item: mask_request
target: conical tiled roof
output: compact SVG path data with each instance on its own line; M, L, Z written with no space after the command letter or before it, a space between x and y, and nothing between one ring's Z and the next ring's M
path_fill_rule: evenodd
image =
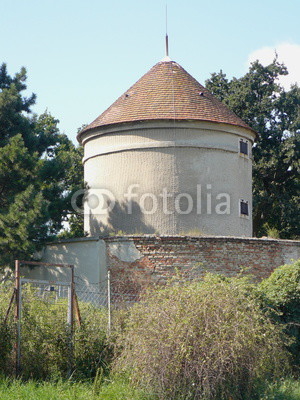
M250 129L248 125L244 122L215 97L176 62L166 59L156 64L141 78L106 110L78 135L91 129L114 124L129 122L151 120L196 120L230 124Z

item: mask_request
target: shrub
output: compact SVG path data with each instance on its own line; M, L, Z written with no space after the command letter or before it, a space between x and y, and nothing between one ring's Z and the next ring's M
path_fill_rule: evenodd
M83 318L81 327L76 329L75 336L75 368L73 376L76 378L86 378L95 377L97 371L101 370L104 376L108 375L113 356L113 344L111 339L107 337L107 322L108 318L106 309L100 309L88 303L80 303L81 314Z
M0 284L0 361L0 374L4 374L12 370L13 366L13 361L11 356L13 350L13 346L15 342L15 332L12 315L11 314L7 322L5 322L5 319L9 304L13 293L12 286L11 282L4 282Z
M81 303L82 327L75 326L74 337L74 353L70 347L70 331L67 325L67 300L53 300L38 298L35 289L28 286L22 288L22 295L23 299L22 306L21 333L21 374L24 379L45 379L65 377L71 372L74 378L89 378L95 376L98 369L102 369L104 375L108 373L110 362L112 358L112 347L107 338L106 332L107 326L107 310L96 308L89 304ZM13 318L13 312L6 324L0 321L0 355L1 359L0 372L7 374L12 374L14 370L14 359L13 344L16 339L15 333L16 329ZM0 314L3 321L13 289L11 285L6 285L6 290L0 290Z
M0 361L1 359L0 366L0 374L4 374L12 370L12 360L11 356L13 348L14 338L13 330L11 325L3 322L2 320L0 323Z
M272 315L275 322L282 324L284 330L290 337L294 339L293 343L288 347L293 357L294 366L298 368L300 367L300 259L292 264L278 267L274 271L270 276L262 281L259 286L259 289L262 295L263 305L274 311Z
M116 372L127 371L130 375L132 382L156 394L162 399L219 399L258 399L258 392L268 379L280 375L287 366L287 355L283 349L280 329L270 322L261 310L245 281L237 279L224 279L208 274L202 283L194 283L187 285L175 285L155 291L132 309L123 340L123 350L115 365Z
M291 378L283 380L277 382L271 383L260 400L300 400L300 382Z

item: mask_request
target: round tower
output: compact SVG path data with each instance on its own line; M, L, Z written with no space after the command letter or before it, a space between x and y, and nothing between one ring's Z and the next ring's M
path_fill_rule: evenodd
M148 234L173 235L180 234L234 236L252 236L252 170L251 149L256 133L199 83L178 64L167 57L152 68L93 122L78 134L78 141L84 145L84 161L85 180L89 189L85 204L85 230L92 236L121 231L128 234Z

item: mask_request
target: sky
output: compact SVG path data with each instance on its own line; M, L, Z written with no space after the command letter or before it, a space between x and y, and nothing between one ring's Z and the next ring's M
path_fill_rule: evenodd
M299 26L300 0L242 0L184 0L147 0L108 1L100 0L0 0L0 63L6 62L10 75L16 74L23 65L28 70L27 94L36 93L37 103L32 110L39 115L47 109L54 117L60 120L59 127L75 143L78 128L93 121L97 117L165 55L166 3L168 10L169 55L203 85L213 72L223 71L229 78L242 76L247 72L250 62L259 58L264 65L272 61L276 50L280 60L285 63L291 74L281 82L287 90L292 82L300 82L300 31Z

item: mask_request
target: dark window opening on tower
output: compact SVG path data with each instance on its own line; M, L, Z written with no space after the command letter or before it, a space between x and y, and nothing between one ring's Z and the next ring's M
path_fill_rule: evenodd
M243 154L248 155L248 142L241 140L240 141L240 153Z
M249 211L248 202L243 200L241 200L240 203L240 214L242 215L249 216Z

